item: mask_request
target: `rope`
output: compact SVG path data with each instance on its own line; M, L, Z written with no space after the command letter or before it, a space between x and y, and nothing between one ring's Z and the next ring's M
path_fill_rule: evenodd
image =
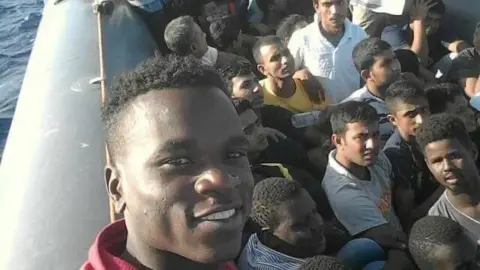
M104 52L103 28L102 16L104 12L102 12L102 8L100 7L101 3L96 3L95 11L97 16L97 28L99 51L100 77L101 102L102 107L105 105L107 93L105 69ZM114 208L114 204L111 198L109 196L109 210L110 222L112 223L116 220ZM105 149L106 165L110 165L110 157L107 146L105 143Z

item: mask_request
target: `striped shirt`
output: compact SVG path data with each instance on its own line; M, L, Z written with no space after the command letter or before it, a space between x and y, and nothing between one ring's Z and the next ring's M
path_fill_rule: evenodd
M240 270L295 270L299 268L304 262L304 260L286 255L270 248L262 244L258 238L256 233L250 236L249 240L242 253L239 260L238 265Z

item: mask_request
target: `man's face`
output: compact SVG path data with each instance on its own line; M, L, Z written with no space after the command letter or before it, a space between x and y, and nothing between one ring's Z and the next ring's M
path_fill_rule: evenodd
M474 111L473 110L470 106L466 98L462 95L463 96L456 96L452 101L447 103L446 106L446 113L457 115L464 123L468 131L471 132L475 131L477 127L477 124Z
M208 50L208 45L206 39L206 35L202 30L197 24L194 24L195 41L192 45L193 53L197 58L202 57Z
M240 114L240 119L243 129L243 131L247 139L249 144L248 151L250 153L258 153L264 151L268 146L268 141L261 122L260 120L253 110L249 109Z
M401 101L396 101L394 114L389 116L392 124L396 126L402 134L409 136L416 136L416 130L426 117L430 115L428 104L426 98L416 98L418 99L407 102Z
M370 123L356 122L346 124L346 130L343 135L333 134L333 140L340 154L340 151L347 159L360 166L369 166L373 164L377 158L380 146L379 126L378 122Z
M264 104L264 99L262 93L262 88L258 81L257 77L252 73L246 75L239 75L233 78L232 79L232 97L245 99L249 101L254 109L261 108Z
M432 12L428 12L428 13L425 20L425 30L427 35L431 35L436 33L439 29L442 21L442 17L443 17L441 14Z
M128 127L123 135L125 140L123 155L119 156L114 168L108 169L106 173L110 195L115 202L117 210L124 211L128 232L129 241L160 252L170 252L200 263L209 263L230 260L234 258L240 250L242 230L250 212L253 187L253 181L247 157L248 143L242 131L241 124L229 98L218 89L208 89L152 91L139 97L129 106L123 121Z
M426 163L436 180L441 184L456 194L464 193L470 190L475 189L478 184L479 178L478 172L475 163L475 159L473 150L470 150L465 147L456 139L447 139L433 142L425 146L424 153Z
M397 81L400 77L401 71L401 67L399 62L393 50L390 49L383 52L382 55L375 57L375 62L368 72L368 76L367 80L374 82L380 89L386 90L393 82Z
M317 0L317 2L314 6L315 10L318 15L323 27L325 31L335 33L340 32L343 28L344 22L347 15L347 0Z
M281 44L277 44L264 46L260 48L262 63L258 65L258 70L264 75L282 79L291 76L295 73L295 66L294 59L289 50L283 43Z
M279 222L278 226L274 229L273 234L278 238L287 244L289 250L292 249L288 254L296 255L296 257L305 258L321 254L324 252L326 245L326 241L324 235L324 227L323 220L319 213L317 212L315 203L308 193L302 189L301 194L297 197L283 203L277 210Z
M435 258L435 264L432 269L445 270L478 270L479 268L476 261L477 259L477 244L473 241L464 233L463 233L456 242L449 245L437 245L432 252L432 254Z

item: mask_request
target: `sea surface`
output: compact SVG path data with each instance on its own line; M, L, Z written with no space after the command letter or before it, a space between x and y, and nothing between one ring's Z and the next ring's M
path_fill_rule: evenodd
M13 116L19 93L28 61L41 17L43 6L43 0L0 0L0 157L3 150L10 126L11 120Z

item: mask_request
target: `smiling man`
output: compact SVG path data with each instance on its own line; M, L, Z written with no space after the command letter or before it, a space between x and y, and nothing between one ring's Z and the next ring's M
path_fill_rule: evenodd
M112 85L108 102L103 111L103 118L106 129L107 144L111 159L105 170L105 178L109 195L114 204L116 212L123 214L125 218L106 227L98 236L89 253L89 259L84 269L234 269L234 265L228 262L237 256L240 250L242 229L250 213L253 182L247 157L248 145L236 112L228 96L223 82L215 71L199 64L198 60L188 57L180 58L172 56L166 59L153 58L143 63L134 71L120 75Z
M476 242L480 239L480 176L477 168L474 162L478 151L473 146L466 128L460 119L453 115L447 114L438 114L430 117L421 125L417 131L417 141L424 154L427 165L437 181L446 188L445 192L429 211L429 215L447 217L457 222L470 232L470 237Z

